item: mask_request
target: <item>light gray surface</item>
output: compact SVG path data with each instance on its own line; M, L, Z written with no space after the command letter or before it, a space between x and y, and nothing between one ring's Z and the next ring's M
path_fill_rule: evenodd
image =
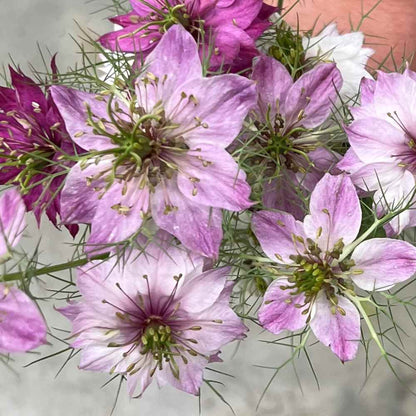
M362 352L356 361L343 365L326 349L316 344L311 350L313 362L321 384L321 391L317 389L309 367L303 358L297 362L298 375L302 381L303 395L300 391L291 367L285 368L273 384L257 414L263 416L345 416L349 415L412 416L416 414L416 399L400 385L384 363L380 363L361 394L360 389L364 379L364 356ZM0 416L104 416L109 414L116 394L116 384L100 389L101 385L108 379L107 375L84 372L77 369L77 358L71 361L58 378L54 378L64 359L62 355L25 369L21 367L32 360L30 356L19 356L11 365L19 374L19 378L5 367L0 371ZM67 33L76 33L75 20L102 33L110 26L102 20L103 16L89 14L101 7L100 0L88 4L83 0L0 0L0 39L0 62L7 63L9 51L24 68L28 61L39 67L41 62L37 54L36 40L54 52L59 51L59 64L62 69L72 63L77 49ZM224 355L225 363L215 368L234 374L238 378L227 381L223 394L232 404L238 415L249 416L254 415L256 403L271 371L255 368L254 364L279 365L288 357L289 349L257 342L266 336L254 327L250 339L242 344L237 354L233 357L235 346L227 348ZM198 414L198 400L171 388L166 388L160 391L153 385L141 400L129 400L123 387L115 415L130 416L164 415L169 416L192 416ZM66 232L58 233L48 224L43 225L42 257L45 262L59 262L71 255L71 248L64 243L70 241ZM202 399L202 414L208 416L232 415L228 409L204 387ZM53 327L69 328L68 324L52 308L52 303L42 305ZM27 231L26 247L30 251L40 236L33 222ZM414 372L402 368L398 371L411 388L416 389L416 380ZM65 346L50 339L55 345L39 349L44 356ZM46 288L53 286L49 281L39 284L39 293L46 295ZM410 340L408 344L409 352L414 355L416 351L415 343ZM413 335L416 331L409 326L408 320L404 319L405 324ZM212 373L207 373L208 377L214 378Z

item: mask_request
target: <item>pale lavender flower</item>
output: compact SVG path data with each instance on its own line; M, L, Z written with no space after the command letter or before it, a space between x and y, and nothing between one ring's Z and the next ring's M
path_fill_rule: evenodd
M46 342L46 326L42 317L38 309L32 300L23 292L17 288L4 284L0 284L0 353L6 353L25 352L34 349ZM11 189L0 195L0 261L3 262L10 258L10 252L12 248L18 244L25 227L25 205L17 190Z
M342 161L338 164L339 168L349 173L355 185L364 191L374 192L374 201L380 215L416 203L414 195L416 172L416 73L408 70L403 74L395 73L387 74L382 72L378 73L377 81L365 79L362 83L361 90L361 106L350 109L355 120L346 129L351 147ZM416 209L407 209L395 217L389 224L390 233L399 234L403 229L416 225Z
M233 283L226 280L231 268L225 267L203 272L203 258L188 252L181 246L173 246L165 236L164 241L158 241L147 245L146 252L132 251L128 260L122 265L113 258L105 262L94 261L79 270L77 285L82 296L80 301L59 310L72 321L72 332L75 339L71 346L81 349L80 369L121 374L127 378L129 394L142 393L155 378L159 386L169 384L191 394L198 394L202 379L204 367L211 361L217 361L220 348L232 341L244 338L246 329L229 304Z
M274 167L271 167L271 175L274 179L266 183L263 202L267 208L288 209L298 218L302 218L302 200L297 193L290 189L290 184L299 186L301 191L311 191L319 180L337 161L337 155L326 149L320 139L321 135L313 131L327 120L342 84L342 79L339 71L334 64L321 64L294 81L285 67L273 57L261 56L255 64L252 78L257 82L258 103L254 114L255 124L259 136L258 141L276 162ZM290 198L283 197L281 193L291 193Z
M189 248L210 257L217 256L222 236L222 209L240 211L253 205L248 198L251 191L243 172L225 149L239 133L246 115L255 102L255 87L253 82L233 74L203 78L196 42L181 26L175 25L166 34L145 62L146 73L136 80L136 97L104 97L58 86L52 87L52 93L72 138L79 146L91 152L69 172L62 194L62 213L65 223L91 223L92 229L88 244L93 245L120 242L137 233L144 219L151 215L158 226L174 235Z
M288 213L262 211L255 214L252 223L254 232L267 256L275 262L277 272L280 276L267 289L259 314L260 323L267 329L276 334L284 330L296 331L308 325L319 340L328 347L343 361L351 360L355 357L361 337L359 312L348 297L354 296L354 284L360 288L369 291L387 290L397 283L402 282L411 277L416 271L416 248L404 241L384 238L376 238L364 241L357 245L357 236L360 228L362 215L358 198L354 186L348 176L344 175L333 176L326 174L317 185L310 197L310 215L306 215L303 224Z

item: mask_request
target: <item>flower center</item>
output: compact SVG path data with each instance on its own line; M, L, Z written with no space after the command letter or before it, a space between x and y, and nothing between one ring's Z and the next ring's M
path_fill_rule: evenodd
M142 354L152 353L153 357L159 364L161 367L163 360L169 362L172 355L171 349L175 342L172 339L170 326L164 324L158 319L155 320L151 319L150 322L145 329L141 338L143 346L141 353Z
M110 98L107 107L108 119L99 118L93 114L91 108L87 107L88 116L87 123L92 128L94 134L101 135L109 138L114 147L103 152L105 154L112 153L115 159L111 172L104 172L109 185L117 179L128 182L132 178L144 175L143 186L155 187L164 177L171 177L176 168L175 164L166 157L168 152L178 154L186 152L189 148L185 143L182 133L174 133L180 126L173 124L166 116L161 102L157 104L150 114L142 107L134 107L134 101L130 106L130 113L122 110L118 104L112 105L113 98ZM151 74L147 74L147 79L157 84L159 80Z
M290 294L295 296L303 293L305 296L305 301L308 303L315 298L319 291L323 288L324 284L330 284L334 277L331 267L325 262L317 262L305 257L300 256L296 259L299 266L288 280L292 285L287 287L287 289L294 289Z

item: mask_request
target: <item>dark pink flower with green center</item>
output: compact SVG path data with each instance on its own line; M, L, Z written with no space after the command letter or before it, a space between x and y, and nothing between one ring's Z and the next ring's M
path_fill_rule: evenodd
M68 163L61 160L63 154L74 154L74 145L64 127L62 119L53 102L50 95L46 96L40 87L32 80L19 71L10 68L12 88L0 87L0 184L10 184L18 186L25 202L28 211L32 210L39 224L44 211L52 223L57 226L60 215L60 194ZM74 235L77 231L78 227L71 226L70 230ZM51 67L56 70L54 59Z
M73 347L81 349L80 369L121 374L126 377L130 396L143 392L154 379L161 386L168 384L191 394L198 394L203 375L203 370L210 361L218 361L217 355L222 347L232 341L243 339L247 329L231 308L229 302L233 283L226 280L231 268L225 267L203 272L203 258L189 253L183 247L171 245L169 239L148 245L145 253L133 251L124 265L118 264L115 258L104 262L93 262L79 269L77 285L82 296L80 301L59 310L72 321Z
M91 233L88 242L90 252L98 245L119 243L135 235L145 220L151 216L159 227L177 237L185 246L205 256L217 257L222 237L222 209L241 211L253 205L249 200L251 190L246 181L246 175L225 148L239 135L245 117L255 102L255 87L253 82L241 76L230 74L204 78L195 40L181 26L175 25L167 33L157 47L146 60L146 72L136 80L135 95L100 96L59 86L52 87L52 94L72 138L78 145L89 152L70 170L62 194L62 214L64 223L91 223Z
M221 67L230 68L237 71L250 68L253 57L259 54L256 48L255 42L258 38L270 25L268 18L277 9L264 4L262 0L215 0L211 1L201 0L131 0L132 12L110 19L114 23L123 26L121 30L109 33L101 37L100 41L103 46L113 50L136 53L145 57L152 51L164 34L171 26L179 24L186 28L199 43L201 59L210 57L210 68L215 70Z
M4 354L6 353L25 352L36 348L41 345L46 343L46 326L42 316L34 302L23 292L17 288L4 284L0 284L0 353ZM2 263L8 260L11 256L11 251L18 243L26 226L25 219L25 205L17 190L10 189L0 195L0 262Z
M310 214L306 216L303 222L298 221L290 214L283 212L272 212L262 211L255 214L252 223L253 230L267 256L275 263L277 278L267 289L259 314L260 324L276 335L285 330L296 331L308 325L319 340L328 347L343 361L351 360L355 357L361 337L359 312L352 301L355 297L354 285L366 291L387 290L396 284L410 278L416 271L416 248L407 242L385 238L376 238L363 241L357 238L361 223L361 208L354 185L346 175L333 176L326 174L319 182L310 197Z

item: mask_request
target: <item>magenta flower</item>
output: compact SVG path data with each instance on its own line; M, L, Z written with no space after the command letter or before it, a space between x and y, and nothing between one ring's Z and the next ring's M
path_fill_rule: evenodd
M222 209L240 211L253 205L249 200L250 188L237 164L225 149L240 132L244 118L255 101L255 88L251 80L232 74L203 79L196 42L181 26L176 25L170 29L145 63L147 72L136 81L136 96L127 98L103 97L58 86L52 87L52 94L73 140L90 153L70 170L62 195L62 215L65 223L90 223L92 228L88 246L124 241L138 232L144 219L151 215L158 226L174 235L187 247L206 256L216 257L222 237Z
M210 56L210 63L211 69L215 70L221 67L230 68L236 71L251 68L252 59L259 54L254 43L259 37L270 25L268 18L277 8L265 5L262 0L216 0L211 2L203 0L131 0L133 11L127 14L110 19L113 23L120 25L123 29L103 35L99 40L104 47L116 51L137 53L145 58L154 48L168 29L175 24L179 24L189 31L200 45L200 54L202 59Z
M28 210L33 212L39 224L43 211L56 227L60 212L60 192L64 178L65 168L61 159L63 153L74 154L74 146L64 128L62 120L50 96L45 97L41 89L33 80L10 68L11 78L13 88L0 87L0 135L2 139L0 143L0 184L13 184L19 187ZM69 229L74 234L78 231L76 226ZM55 68L54 59L51 66Z
M380 215L416 202L414 195L416 180L416 112L415 108L416 74L408 69L404 74L379 72L377 81L365 79L362 83L361 90L361 106L350 109L354 119L353 123L345 129L347 133L351 147L343 160L337 166L351 174L351 178L356 186L365 191L374 192L374 201ZM406 228L416 225L416 210L408 209L396 216L389 224L391 232L397 234Z
M335 64L321 64L303 75L295 82L284 66L273 58L262 55L255 64L252 78L257 82L258 103L254 113L255 125L259 132L259 142L276 163L270 169L270 177L275 177L266 183L263 201L265 207L279 209L289 209L298 219L303 218L302 201L298 192L293 189L295 184L302 191L311 191L326 171L330 169L337 161L336 155L324 148L312 129L319 127L328 119L333 105L337 97L337 91L341 88L342 80L340 73Z
M303 224L288 213L262 211L255 214L252 223L254 232L267 256L276 263L277 274L285 276L274 281L267 290L259 314L260 323L271 332L277 334L284 330L296 331L308 324L320 342L330 348L343 362L355 358L361 336L360 329L360 314L348 297L354 296L354 284L367 291L388 289L397 283L402 282L411 277L416 271L416 248L407 242L384 238L374 238L360 243L356 240L361 224L361 209L354 186L347 175L332 176L327 173L317 185L310 198L310 215L306 215Z
M25 352L34 349L46 342L46 326L41 314L34 303L27 295L17 288L8 286L4 284L0 284L0 353L4 353ZM25 205L19 194L16 190L12 189L1 194L0 199L0 262L7 261L10 257L10 252L13 247L17 245L25 227Z
M231 268L226 267L202 272L203 258L189 253L181 247L170 245L169 241L150 244L145 253L133 251L128 261L122 266L113 258L105 262L95 261L79 270L77 284L82 297L80 301L59 310L72 321L72 332L76 339L71 346L81 349L80 369L123 374L127 379L129 394L133 397L138 385L139 393L143 393L152 380L156 379L159 386L170 384L179 389L192 394L198 394L204 368L211 360L218 360L217 355L221 347L234 340L244 339L246 328L230 307L229 300L233 284L226 279Z

